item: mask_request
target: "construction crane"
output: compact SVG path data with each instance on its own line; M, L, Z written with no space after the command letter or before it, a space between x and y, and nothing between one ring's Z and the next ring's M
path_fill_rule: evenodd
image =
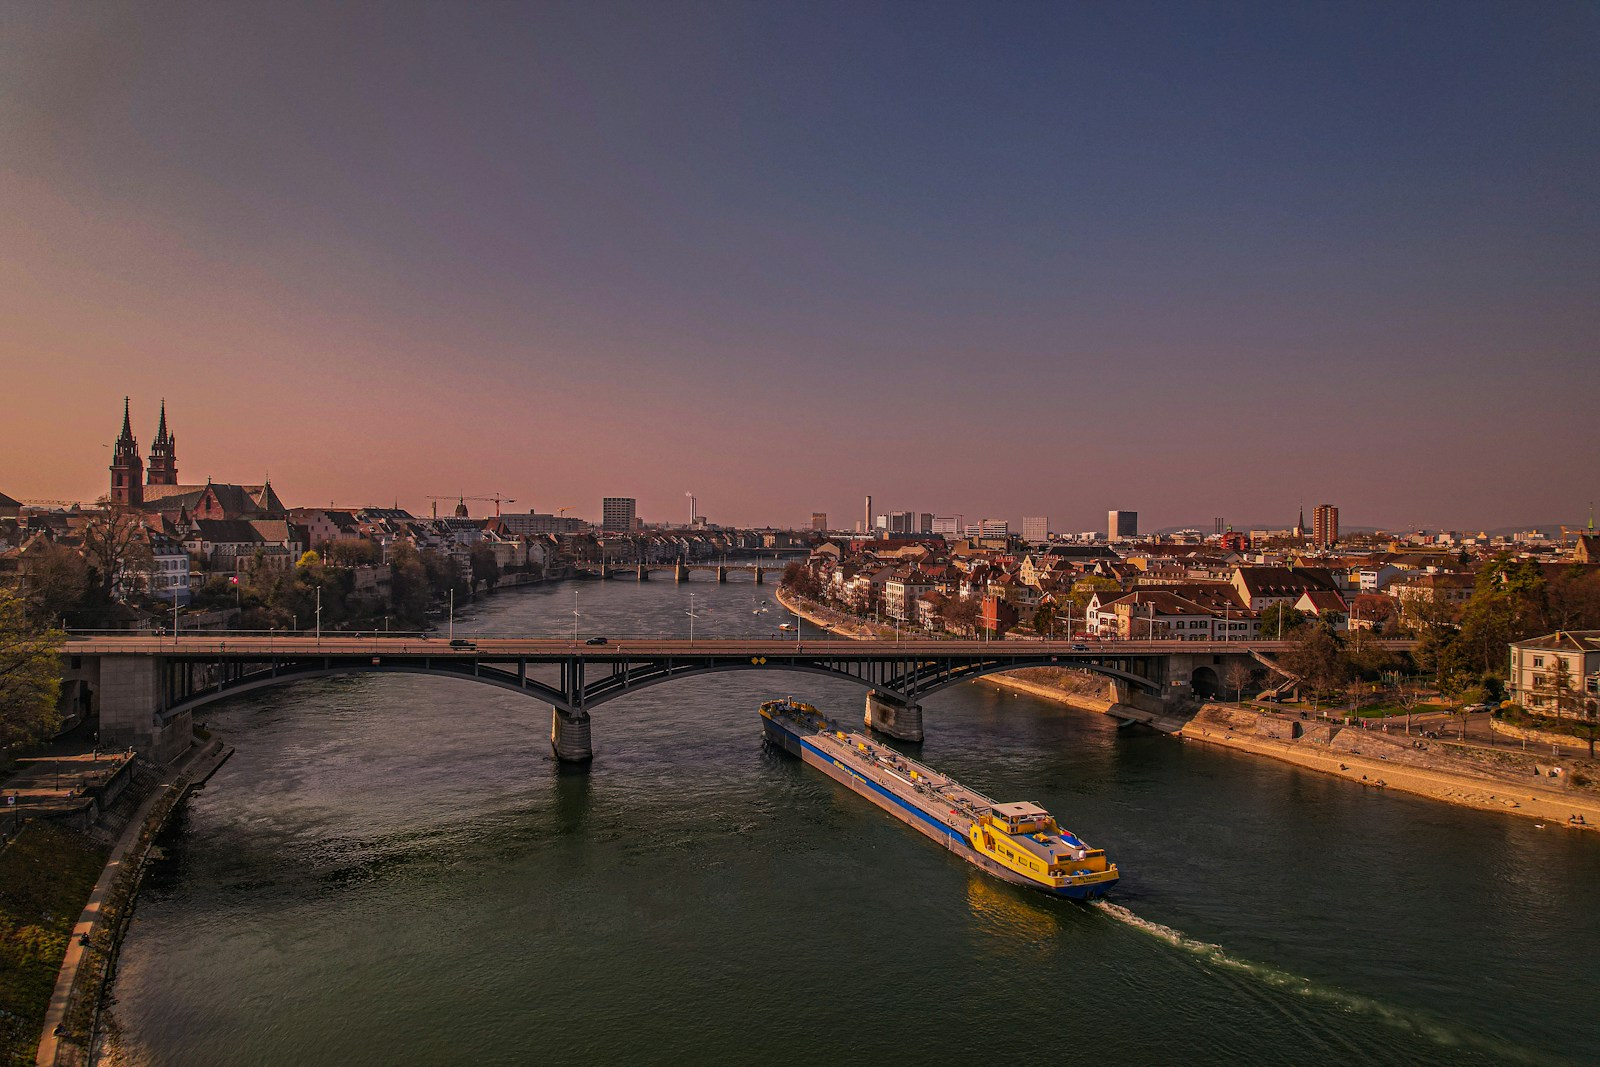
M576 506L570 505L555 508L555 515L559 517L563 515L567 511L571 510Z
M442 500L457 499L458 503L464 507L465 501L470 500L482 502L492 502L496 505L495 517L500 517L502 503L515 503L515 498L506 498L497 494L488 496L469 496L462 494L448 494L444 495L430 495L426 497L432 502L432 519L438 519L438 502Z

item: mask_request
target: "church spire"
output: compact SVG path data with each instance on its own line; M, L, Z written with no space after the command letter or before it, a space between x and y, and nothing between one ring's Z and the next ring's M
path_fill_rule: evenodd
M113 462L111 466L110 503L120 506L139 506L143 501L143 463L139 455L137 443L132 431L129 407L129 397L124 397L124 419L120 434L115 443Z
M130 398L125 395L124 402L124 419L117 443L120 446L126 444L136 444L131 428L130 411L129 407Z
M169 432L166 419L164 398L163 397L158 430L150 454L147 479L148 485L177 485L177 472L175 450L175 437Z

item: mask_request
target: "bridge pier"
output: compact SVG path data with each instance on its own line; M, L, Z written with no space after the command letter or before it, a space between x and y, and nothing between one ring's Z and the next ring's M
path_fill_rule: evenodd
M641 563L637 569L637 579L641 582L649 580L649 569L647 565Z
M100 664L100 744L109 749L130 747L158 763L166 763L186 749L192 741L192 716L186 711L163 724L159 718L165 706L161 665L153 655L104 656Z
M758 565L754 570L754 582L758 585L764 584L764 572Z
M716 570L716 579L719 584L725 584L727 580L727 567L719 565Z
M911 742L922 742L924 738L922 709L919 704L903 702L898 698L874 689L867 693L864 722L867 727L896 739Z
M681 561L674 566L674 578L677 583L681 583L687 581L689 576L689 571Z
M569 763L586 763L592 760L591 731L591 718L586 712L573 715L562 712L559 708L552 708L551 740L553 753L559 761Z

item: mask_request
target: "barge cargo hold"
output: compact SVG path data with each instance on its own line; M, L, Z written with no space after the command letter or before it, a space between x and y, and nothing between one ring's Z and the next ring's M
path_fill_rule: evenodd
M1103 896L1119 879L1118 867L1108 861L1103 850L1091 848L1069 831L1061 829L1047 811L1031 802L999 803L859 733L845 732L810 705L790 700L768 701L760 707L764 738L818 769L995 877L1057 896L1081 900Z

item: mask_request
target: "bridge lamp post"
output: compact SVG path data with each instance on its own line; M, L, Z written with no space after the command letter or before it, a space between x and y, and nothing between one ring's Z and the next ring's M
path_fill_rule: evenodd
M689 637L691 646L694 640L694 622L697 617L694 611L694 598L695 594L691 591L690 596L690 609L685 613L689 619Z
M316 619L315 623L316 629L316 639L320 644L320 625L321 603L320 584L316 589L316 606L315 611Z
M449 624L448 633L449 639L453 640L453 621L454 599L454 591L453 588L449 591Z

